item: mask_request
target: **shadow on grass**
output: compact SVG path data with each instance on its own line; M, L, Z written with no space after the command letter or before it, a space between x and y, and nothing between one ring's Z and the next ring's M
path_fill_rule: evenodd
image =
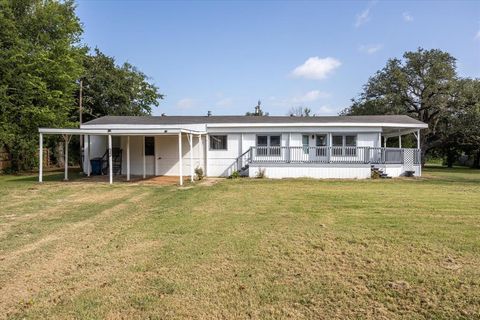
M38 172L34 173L25 173L9 175L5 175L0 177L0 182L17 183L29 183L38 182ZM44 172L43 179L44 182L60 182L64 181L64 173L63 169L58 169L50 171ZM74 181L79 179L84 178L84 176L80 169L81 168L69 168L68 175L69 181Z

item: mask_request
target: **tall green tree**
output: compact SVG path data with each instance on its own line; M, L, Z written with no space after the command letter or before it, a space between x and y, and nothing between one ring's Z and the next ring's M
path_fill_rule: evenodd
M158 106L159 102L164 96L154 84L150 83L147 76L129 63L125 63L120 66L116 65L114 58L108 56L102 53L99 49L95 49L93 55L87 55L84 60L84 66L85 72L82 77L83 91L84 121L107 115L149 115L152 111L152 106Z
M420 48L414 52L407 52L403 55L403 59L390 59L384 68L371 77L368 81L359 97L353 100L352 105L341 113L344 114L356 115L367 114L407 114L430 125L427 130L423 130L421 135L422 153L423 160L427 151L440 145L441 141L436 133L438 121L443 113L447 111L452 100L452 95L457 80L455 58L448 53L436 49L426 50Z
M83 72L82 58L86 50L78 44L82 30L81 25L75 14L73 1L69 0L61 2L48 0L0 0L0 145L4 145L12 155L12 162L15 169L27 169L33 166L36 158L38 128L46 126L55 127L70 125L72 111L75 107L75 93L77 89L76 81Z
M464 154L473 156L473 167L480 168L480 80L476 79L461 79L457 81L448 110L442 113L439 119L435 135L442 142L438 148L441 153L445 156L447 165L451 168L459 155Z

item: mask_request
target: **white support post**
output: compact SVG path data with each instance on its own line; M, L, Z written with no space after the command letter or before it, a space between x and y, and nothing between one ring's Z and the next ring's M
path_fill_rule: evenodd
M419 170L418 175L421 176L422 174L422 163L421 154L422 156L420 141L421 141L420 130L419 128L417 131L416 137L417 135L417 149L419 149L418 153L419 157Z
M91 167L90 160L90 135L87 135L87 147L86 158L86 162L87 176L90 176L91 172L91 170L90 165Z
M205 146L204 150L205 154L205 163L204 174L206 178L208 175L208 160L209 142L209 135L207 134L205 134Z
M384 148L386 148L387 144L387 140L388 138L384 136Z
M41 132L39 135L39 182L41 183L43 180L43 135Z
M113 182L113 168L112 149L112 136L110 135L108 135L108 152L109 170L109 183L112 184Z
M182 138L181 133L182 132L178 133L178 141L179 159L179 183L181 187L183 184L183 163L182 144Z
M127 181L130 181L130 136L127 136L127 147L126 145L127 151L126 149L127 155Z
M147 178L146 177L146 165L145 148L145 136L143 136L142 151L143 167L143 179Z
M193 161L193 136L191 133L187 136L189 137L189 142L190 162L190 170L191 182L195 181L194 180L194 176Z
M417 139L417 149L418 149L422 148L420 146L420 130L417 130L417 135L416 133Z
M68 148L69 140L68 135L64 135L64 148L65 146L64 155L64 180L67 181L68 181Z
M401 135L398 136L399 140L399 148L402 148L402 139Z
M202 167L201 163L202 159L201 154L202 154L202 150L203 148L201 135L199 133L198 138L197 150L198 160L199 166Z
M378 136L378 145L376 146L381 147L382 144L380 143L382 142L381 138L381 134L379 131Z

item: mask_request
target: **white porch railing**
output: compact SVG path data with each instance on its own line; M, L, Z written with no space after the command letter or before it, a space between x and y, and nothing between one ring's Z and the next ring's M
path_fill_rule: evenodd
M416 165L420 164L420 149L400 148L355 147L252 147L240 157L238 165L243 166L247 163L287 163L292 164L301 163L324 164L405 164Z

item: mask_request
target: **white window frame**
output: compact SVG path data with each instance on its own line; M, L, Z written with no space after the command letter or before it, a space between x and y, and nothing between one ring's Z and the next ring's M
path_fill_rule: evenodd
M228 135L226 134L213 134L209 135L209 140L210 138L209 145L209 151L227 151L228 149ZM218 149L214 148L211 140L214 137L219 137L217 136L225 137L225 148Z
M332 133L331 138L332 139L331 144L332 148L334 148L332 151L332 155L335 156L351 156L353 157L357 155L356 148L358 144L358 134L346 133ZM346 144L346 138L347 136L351 136L355 137L355 145L353 146L348 146ZM334 138L337 136L342 136L342 146L336 146L333 144ZM355 148L353 154L347 154L346 150L347 146L349 149L350 147L354 147ZM341 154L335 154L340 150L341 150ZM337 149L340 148L342 149Z
M263 148L267 147L266 151L268 151L264 154L260 154L260 156L264 156L281 157L282 151L281 153L282 141L282 135L280 134L272 133L268 133L266 134L257 134L255 140L255 144L257 148L257 155L258 153L258 147ZM259 146L258 143L258 137L267 137L267 145L265 146ZM279 139L279 143L280 142L278 146L271 146L271 138L272 136L277 137L278 135ZM275 148L275 150L271 150L270 147L277 148L278 148L278 152L277 153Z

